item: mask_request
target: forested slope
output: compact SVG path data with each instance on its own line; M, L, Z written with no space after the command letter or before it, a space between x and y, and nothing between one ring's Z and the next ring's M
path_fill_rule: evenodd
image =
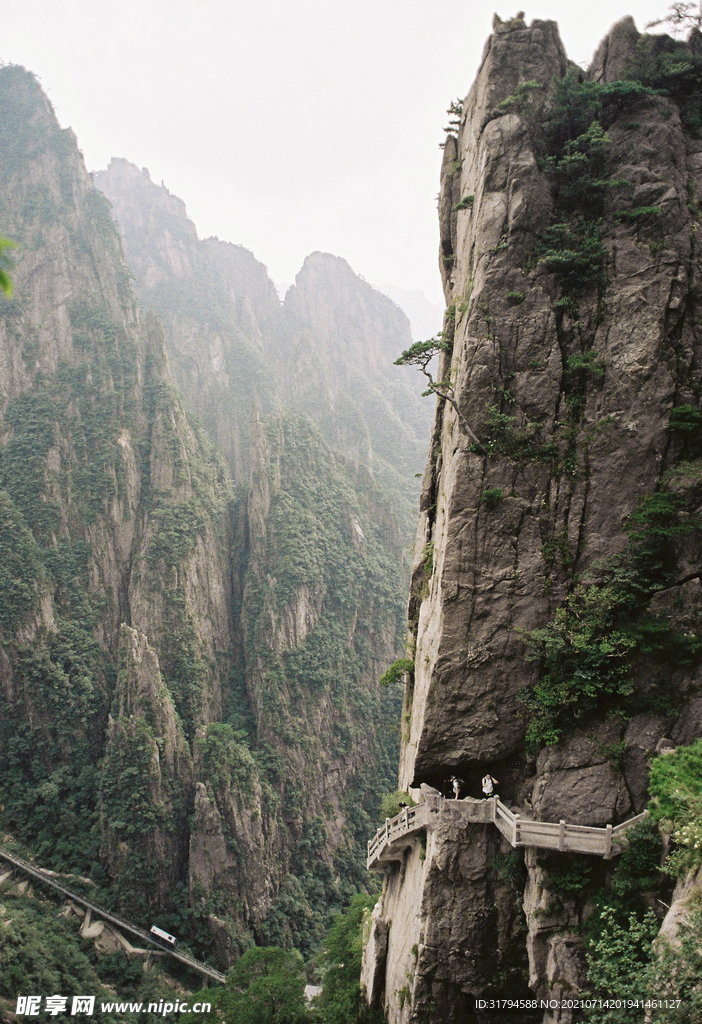
M190 370L169 352L177 383L186 391L187 410L171 377L164 327L152 312L139 312L109 202L92 186L71 131L61 129L35 78L21 67L0 68L0 234L15 239L14 298L0 305L0 828L45 867L91 876L98 895L144 925L156 921L225 968L252 941L294 944L307 954L316 948L333 912L369 881L363 870L363 844L377 814L379 790L393 787L397 752L397 698L377 689L377 678L401 647L404 568L397 514L365 465L333 452L307 416L282 410L269 370L281 307L263 270L243 256L250 295L210 301L201 264L181 289L168 282L170 300L199 325L198 300L205 302L208 328L226 337L241 375L218 406L217 377L193 359ZM213 245L217 266L238 260L237 248ZM208 414L213 408L226 427L222 433ZM246 311L257 305L257 329ZM250 422L252 396L260 412Z

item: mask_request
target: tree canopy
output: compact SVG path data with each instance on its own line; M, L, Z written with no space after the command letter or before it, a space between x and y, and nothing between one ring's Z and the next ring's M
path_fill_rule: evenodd
M304 961L298 952L275 947L255 947L248 950L234 965L229 972L226 986L218 996L218 1005L223 1019L229 1024L303 1024L307 1019L307 1008L304 991L305 981Z

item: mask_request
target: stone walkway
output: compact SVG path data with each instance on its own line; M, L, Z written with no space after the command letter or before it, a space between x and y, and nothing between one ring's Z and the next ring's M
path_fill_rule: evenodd
M469 798L461 800L447 800L440 797L419 803L416 807L403 809L396 817L387 820L368 843L367 870L383 871L394 861L401 859L403 851L411 844L417 832L432 830L440 815L449 815L451 820L459 818L466 823L493 823L514 847L536 847L563 852L573 852L597 855L609 859L619 854L626 843L625 835L628 830L647 816L647 811L616 826L608 825L604 828L569 824L565 820L555 823L536 821L524 818L513 812L496 797L480 800Z

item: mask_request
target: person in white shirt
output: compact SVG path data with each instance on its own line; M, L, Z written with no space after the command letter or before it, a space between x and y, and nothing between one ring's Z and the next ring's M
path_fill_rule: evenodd
M498 785L498 780L496 779L488 773L482 779L482 790L485 797L488 798L492 797L494 793L494 785Z

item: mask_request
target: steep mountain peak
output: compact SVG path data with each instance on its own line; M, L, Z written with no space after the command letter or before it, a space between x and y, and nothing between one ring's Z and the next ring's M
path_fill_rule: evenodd
M47 868L97 871L127 918L146 926L158 913L160 923L228 965L253 939L314 951L333 912L356 886L377 783L391 787L398 745L388 726L398 716L397 695L377 688L376 680L397 652L402 599L402 551L390 503L367 473L333 451L305 415L270 416L287 381L281 303L265 269L245 248L198 236L183 203L126 160L115 160L94 179L114 203L133 273L129 274L108 199L93 186L71 132L62 131L35 78L21 68L0 69L0 234L16 239L13 300L0 299L0 828L28 846ZM349 400L346 427L370 444L370 423L388 437L394 412L387 404L359 413ZM225 449L238 490L235 497L224 464L199 423L188 414L169 375L169 363L190 406ZM398 424L394 462L416 441ZM250 472L247 466L251 412L254 423ZM131 277L146 311L138 316ZM0 978L0 1017L7 991Z
M389 367L404 346L411 342L411 330L408 318L394 302L359 276L342 257L317 251L307 256L284 300L284 308L297 322L314 326L312 332L316 356L326 361L342 359L367 372L373 372Z
M124 158L112 157L106 170L93 172L93 178L100 190L106 193L111 182L132 189L143 194L149 201L149 206L159 208L175 219L185 223L189 234L197 238L197 232L194 224L188 216L185 202L170 192L164 184L158 185L152 181L148 169L139 167ZM106 184L104 190L100 183Z
M173 194L163 185L159 186L151 180L147 169L140 170L137 166L122 158L112 158L106 170L93 172L93 180L96 186L111 202L115 217L126 241L138 235L154 240L152 248L159 253L160 259L147 258L145 245L129 253L130 261L138 263L147 287L155 287L171 274L181 279L191 271L191 248L197 244L197 232L194 224L188 217L185 203Z
M589 69L588 74L597 82L611 82L626 77L639 37L633 17L627 16L615 23L601 42L596 51Z
M35 74L20 65L11 64L2 66L2 90L5 95L12 97L12 122L4 126L6 130L11 127L18 130L23 129L24 134L45 130L61 130L52 105ZM10 139L3 131L3 148Z

